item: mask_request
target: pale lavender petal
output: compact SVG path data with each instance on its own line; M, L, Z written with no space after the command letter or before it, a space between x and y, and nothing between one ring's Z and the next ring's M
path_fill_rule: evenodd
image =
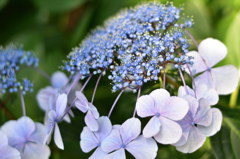
M15 132L16 130L18 134L24 138L26 138L30 137L30 135L34 132L36 127L34 122L28 117L26 117L24 116L17 120L17 122L15 126Z
M30 140L37 143L42 144L44 144L44 140L46 139L47 135L47 130L45 126L43 124L39 123L35 123L36 127L35 131L33 133L29 139Z
M136 109L138 116L143 117L153 116L156 113L157 109L156 109L153 97L149 95L143 95L145 96L140 96L142 97L138 98L136 105Z
M93 115L91 111L88 111L84 119L86 124L89 128L89 129L93 131L97 131L99 128L98 122L97 121Z
M97 148L94 152L89 158L90 159L104 159L104 157L108 154L105 152L99 147L100 148Z
M161 125L160 121L158 117L154 116L154 118L153 116L144 128L143 131L143 136L147 138L151 137L157 134L160 130Z
M161 127L159 133L153 137L157 140L156 141L162 144L173 144L175 143L181 138L182 134L182 130L179 124L173 121L163 117L160 117Z
M54 137L54 141L56 145L58 148L63 150L64 148L63 142L59 127L58 128L58 124L55 124Z
M46 122L47 132L49 135L51 133L53 129L55 124L55 120L57 119L57 115L55 111L51 110L53 111L51 111L48 113L48 117Z
M60 89L64 87L68 83L68 79L67 76L62 72L58 71L54 73L51 78L51 83L54 88L56 88Z
M8 139L6 135L1 131L0 132L0 150L1 148L1 147L9 145L8 144Z
M66 114L63 119L65 121L68 123L71 123L71 119L69 115L67 114Z
M97 120L99 127L98 131L95 132L95 134L98 138L100 141L101 141L107 137L110 133L112 129L112 125L111 122L108 117L104 116L101 117Z
M178 97L183 97L187 95L190 95L194 97L195 96L195 92L193 91L194 90L189 87L190 86L183 87L185 86L180 86L178 90Z
M211 109L212 113L212 121L211 125L207 126L207 127L199 125L198 128L201 133L207 136L212 136L218 132L220 130L222 122L222 114L220 110L216 108L213 108Z
M136 159L155 159L157 155L157 153L158 147L156 142L151 138L144 138L143 136L139 136L138 138L131 142L126 146L126 150L132 154Z
M232 65L225 65L225 66L214 68L211 71L212 77L215 81L215 87L218 93L219 94L224 95L232 93L237 87L239 82L239 74L237 68Z
M193 97L189 95L185 96L184 99L188 101L189 111L191 114L191 116L195 116L197 112L199 104L199 103L196 98Z
M80 91L76 91L76 93L77 101L75 103L76 107L81 111L85 113L87 112L88 108L87 108L89 103L87 99L84 94Z
M157 89L153 91L150 93L150 96L152 96L154 100L155 104L155 107L158 109L156 110L161 110L161 107L165 105L165 101L169 98L170 98L170 95L168 91L164 89Z
M93 133L88 127L84 127L84 128L81 134L80 139L80 144L82 151L86 153L89 152L94 149L94 148L98 146L99 142L95 135Z
M205 136L201 134L197 128L193 127L189 133L189 135L187 141L184 145L176 147L177 150L184 153L191 153L195 151L200 148L203 144L205 142L206 138Z
M198 51L200 55L204 60L207 63L208 67L212 67L218 63L219 62L226 57L227 53L227 49L225 45L223 43L216 39L211 38L207 38L200 43L198 47Z
M123 143L126 145L131 141L139 136L141 131L141 123L139 119L135 118L131 118L127 120L121 125L121 126L119 130L122 138Z
M116 151L109 154L104 157L104 159L126 159L125 150L124 149L120 149Z
M88 106L90 107L88 109L90 110L95 118L96 119L100 118L99 117L99 113L96 107L91 103L90 102Z
M218 94L216 90L212 88L210 88L205 84L198 84L196 87L196 96L198 100L202 98L206 99L209 103L210 105L214 105L218 103L219 98Z
M165 104L161 106L160 115L161 116L163 116L173 120L181 120L187 113L189 109L188 102L184 99L183 98L175 97L174 96L169 98L165 101Z
M215 80L214 80L210 71L206 71L204 72L195 78L194 79L195 84L198 85L204 84L208 86L208 88L212 88L215 89Z
M50 156L50 150L48 146L40 144L28 143L25 147L23 152L22 153L22 159L48 159Z
M209 104L206 100L202 99L199 102L199 106L195 117L194 118L194 122L199 125L205 126L209 126L211 124L212 120L212 113L211 108Z
M66 94L62 94L58 96L56 103L56 113L58 117L61 117L63 115L67 105L67 95Z
M58 93L59 92L55 89L51 87L47 87L45 88L40 90L37 95L37 97L36 95L37 101L39 105L42 110L47 111L50 109L49 103L49 99L52 97L55 97Z
M193 57L193 61L192 59L193 64L191 65L189 65L189 67L191 71L192 75L194 75L201 72L205 71L207 68L207 66L200 55L199 54L199 53L195 51L190 51L192 52L188 52L187 55ZM185 70L189 75L190 73L190 72L188 68L185 68Z
M9 146L4 146L0 148L0 159L21 159L20 152L16 149Z
M111 133L102 141L101 146L102 150L108 153L112 152L112 151L120 149L123 143L122 144L122 140L118 129L113 129Z

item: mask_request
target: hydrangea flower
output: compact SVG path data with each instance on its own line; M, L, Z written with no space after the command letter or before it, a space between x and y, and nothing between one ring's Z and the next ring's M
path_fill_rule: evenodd
M8 145L8 139L6 135L1 131L0 132L0 158L3 159L21 159L20 152L16 149Z
M47 129L48 135L49 137L53 131L54 129L54 141L58 148L63 149L64 149L64 147L61 135L60 130L58 126L58 122L60 122L62 118L63 114L64 115L67 104L67 95L65 94L61 94L57 97L56 102L54 108L48 112L48 118L46 122ZM47 137L46 139L48 139Z
M54 72L51 78L51 84L53 88L61 89L65 87L66 86L68 82L68 78L63 72L57 71L58 72Z
M23 116L25 117L22 117L16 121L12 120L5 123L1 128L2 132L3 132L7 135L8 139L8 144L13 147L17 149L21 154L21 158L24 159L48 159L50 155L50 150L48 146L44 144L44 140L47 136L47 132L45 128L42 124L38 123L34 123L29 117Z
M156 157L158 148L156 142L151 138L145 138L141 135L140 134L141 128L141 124L138 118L132 118L127 120L120 126L115 126L114 128L108 137L106 137L105 141L104 139L101 145L103 151L110 153L103 158L106 159L110 159L115 158L124 159L126 158L125 154L125 150L132 154L136 159L144 159L148 158L149 159L153 159Z
M196 86L196 88L194 90L187 86L186 87L182 86L179 87L178 91L178 95L179 97L183 97L187 95L190 95L198 100L203 99L207 100L210 105L216 105L218 103L219 97L217 91L214 89L209 87L205 84L198 83Z
M206 100L202 99L201 98L198 102L194 97L188 95L184 97L188 102L189 104L189 111L187 114L179 123L181 125L183 132L183 134L181 138L175 145L177 150L186 153L191 153L195 151L201 147L205 141L207 137L212 136L218 132L220 130L222 121L222 115L218 108L211 108L209 104Z
M153 91L148 95L141 96L137 101L136 107L137 113L139 116L143 118L148 117L152 117L143 130L143 136L146 137L153 137L154 135L155 140L163 144L172 144L177 142L180 138L182 134L182 130L180 126L176 121L178 121L184 118L188 111L188 105L187 101L181 98L173 96L170 96L169 92L167 90L163 89L157 89Z
M229 94L234 91L237 87L239 80L239 76L238 71L235 67L231 65L227 65L219 67L213 68L217 63L224 59L227 54L227 49L225 45L221 42L218 40L210 38L207 38L200 43L198 47L198 52L194 51L189 52L188 55L194 57L193 61L193 65L191 66L190 67L192 74L195 75L199 73L202 73L194 79L195 83L204 83L209 87L213 88L217 90L218 94ZM189 72L188 69L187 72Z
M88 127L84 127L80 137L80 145L84 153L85 152L89 152L94 149L97 148L94 152L89 159L100 159L105 157L107 153L102 150L101 145L105 138L110 134L112 129L112 125L108 117L103 116L97 119L97 120L99 127L100 128L96 131L91 131Z
M84 95L81 91L77 91L76 94L77 100L75 101L75 105L78 109L84 113L86 113L85 120L85 122L89 129L93 131L97 131L99 128L99 127L98 123L96 119L100 118L99 117L99 114L96 108L92 103L88 102L87 98Z
M32 84L26 79L21 80L17 79L16 74L19 70L22 65L37 67L38 65L38 60L37 58L33 56L31 52L25 51L22 48L11 45L12 46L8 46L5 48L0 47L0 89L3 94L7 91L11 93L16 92L20 90L25 94L28 91L32 91Z

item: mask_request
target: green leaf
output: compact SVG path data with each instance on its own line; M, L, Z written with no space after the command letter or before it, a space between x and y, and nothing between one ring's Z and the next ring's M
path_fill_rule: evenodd
M239 115L240 113L240 109L238 108L231 108L222 106L218 106L218 107L222 112L224 117L233 118L231 119L239 120L240 121Z
M7 4L8 0L0 0L0 10Z
M240 33L240 28L239 30L240 22L240 12L238 12L235 17L233 21L229 27L227 31L226 38L225 37L225 42L227 46L228 50L228 54L224 62L233 64L234 65L239 68L240 66Z
M216 158L217 159L234 159L232 147L231 149L230 134L231 133L229 128L228 127L223 125L220 132L218 132L215 136L211 137L211 143L214 154Z
M240 146L240 137L233 131L231 131L231 142L234 154L236 159L240 159L240 148L239 150Z
M52 12L59 12L68 11L78 7L86 1L87 0L34 0L35 5L39 7L41 9L46 10Z

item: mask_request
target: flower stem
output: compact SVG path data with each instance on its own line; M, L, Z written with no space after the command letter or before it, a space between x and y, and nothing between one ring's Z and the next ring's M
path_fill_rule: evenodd
M125 90L122 90L117 97L114 102L109 112L108 117L110 118L112 112L117 102L124 91Z
M137 101L140 96L141 92L141 88L138 89ZM136 115L136 106L135 104L134 114L133 112L133 117L137 116ZM137 103L137 102L136 101L136 103Z
M191 39L197 48L198 48L198 44L196 40L192 35L192 34L185 29L184 30L186 33Z
M51 81L51 77L44 71L37 67L34 67L35 70L44 77L50 81Z
M165 90L166 84L166 68L164 67L163 80L163 87Z
M26 116L26 110L25 103L22 91L19 92L21 101L22 112L23 116Z
M78 73L73 80L71 84L66 93L67 93L67 96L69 94L72 89L76 86L81 77L80 73L79 75Z
M184 77L180 68L178 69L179 71L179 73L182 81L185 89L187 93L188 94L189 94L188 90L186 86L186 84L184 78Z
M98 85L102 76L103 76L103 71L99 76L96 83L92 97L91 102L92 103L93 103L96 92Z

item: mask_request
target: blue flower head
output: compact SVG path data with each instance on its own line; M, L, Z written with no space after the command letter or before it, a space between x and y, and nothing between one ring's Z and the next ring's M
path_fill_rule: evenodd
M137 89L145 83L149 81L153 81L158 80L160 72L170 63L173 67L182 69L184 65L192 63L190 57L185 55L190 45L189 40L185 35L184 29L192 26L192 19L181 19L181 9L174 7L171 3L164 5L157 3L145 3L136 7L124 10L104 23L103 27L95 29L82 43L78 48L74 49L72 53L69 56L69 60L65 64L65 69L73 73L78 72L84 76L92 73L96 74L108 69L111 73L108 78L112 81L113 87L113 91L121 90L126 88Z
M24 51L22 48L11 45L12 46L5 47L7 48L0 47L0 89L2 93L8 92L13 93L11 92L16 92L20 89L24 94L29 91L32 91L32 85L29 80L25 79L22 80L22 82L18 81L16 74L19 70L21 65L37 67L38 65L38 60L37 58L33 56L31 52Z

